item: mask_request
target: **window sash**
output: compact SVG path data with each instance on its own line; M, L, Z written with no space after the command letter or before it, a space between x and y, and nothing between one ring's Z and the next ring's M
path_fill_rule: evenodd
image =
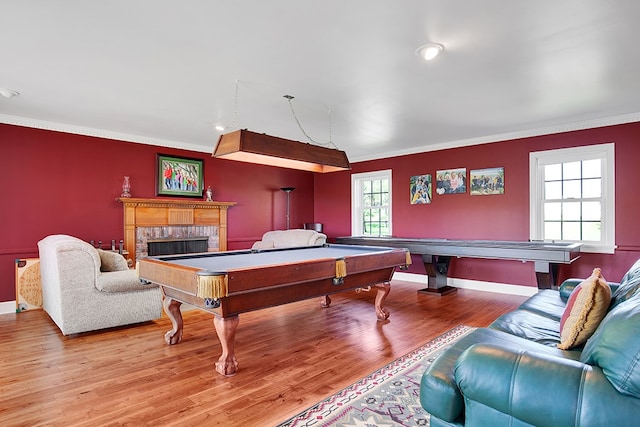
M392 227L391 216L392 209L391 208L391 170L379 171L352 175L352 235L386 236L391 234Z
M614 143L595 145L530 153L530 239L535 240L546 240L584 243L581 251L590 252L613 253L615 249L615 200Z

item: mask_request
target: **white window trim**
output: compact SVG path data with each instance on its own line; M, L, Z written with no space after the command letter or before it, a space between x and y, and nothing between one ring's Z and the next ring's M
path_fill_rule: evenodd
M352 174L351 177L352 192L351 190L352 209L351 234L354 236L363 236L362 223L362 200L361 187L358 183L363 180L378 179L389 179L389 232L392 236L392 210L392 170L390 169L371 172Z
M615 252L615 158L614 143L601 144L536 152L530 152L530 240L542 240L543 227L542 204L544 193L543 184L541 178L545 165L598 158L604 158L602 176L604 185L603 189L602 236L602 244L584 244L581 249L582 252L590 252L611 254Z

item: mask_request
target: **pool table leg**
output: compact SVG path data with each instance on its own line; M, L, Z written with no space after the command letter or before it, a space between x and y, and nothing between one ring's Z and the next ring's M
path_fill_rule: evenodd
M384 282L371 286L377 288L377 292L375 300L375 308L377 317L379 321L383 321L388 319L390 315L390 311L382 306L386 298L390 291L390 282Z
M217 372L225 376L232 376L236 374L238 367L238 363L235 354L235 336L239 321L239 317L238 315L225 318L218 316L214 316L214 325L222 347L222 354L215 364L215 368Z
M173 326L172 330L165 333L165 340L167 344L172 345L179 343L182 339L183 329L183 320L180 308L182 303L165 295L163 303L163 307Z

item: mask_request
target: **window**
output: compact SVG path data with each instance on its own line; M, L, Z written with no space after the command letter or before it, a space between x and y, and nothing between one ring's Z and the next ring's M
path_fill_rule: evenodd
M575 242L583 242L582 250L588 252L613 253L615 248L615 200L614 143L530 153L530 236L532 240Z
M391 170L356 174L352 174L352 235L361 236L391 236Z

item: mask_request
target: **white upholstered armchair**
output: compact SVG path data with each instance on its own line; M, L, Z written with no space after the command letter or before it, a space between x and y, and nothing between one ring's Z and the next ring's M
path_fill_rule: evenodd
M86 242L68 235L51 235L38 242L43 296L43 308L65 335L148 321L162 316L162 298L160 289L156 286L141 283L135 270L129 270L125 258L114 252L98 250Z

